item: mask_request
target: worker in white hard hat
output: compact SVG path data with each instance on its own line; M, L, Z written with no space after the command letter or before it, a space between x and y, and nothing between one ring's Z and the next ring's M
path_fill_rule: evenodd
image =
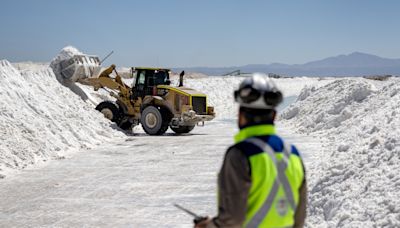
M270 78L264 75L253 75L242 82L234 94L235 100L240 105L238 117L238 123L240 131L235 137L235 144L227 150L218 178L218 215L213 218L208 218L196 224L195 227L303 227L306 215L306 207L307 191L304 164L296 147L287 143L276 134L274 123L276 113L276 107L283 101L283 95Z

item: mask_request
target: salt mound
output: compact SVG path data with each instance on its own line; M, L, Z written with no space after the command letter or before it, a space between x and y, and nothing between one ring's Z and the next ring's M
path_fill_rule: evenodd
M306 87L301 91L296 103L288 108L282 113L281 118L288 120L294 118L293 124L297 126L300 131L309 133L310 132L339 127L342 123L351 118L353 114L350 109L356 109L363 105L360 103L376 90L373 85L363 80L358 80L345 79L335 81L327 85L320 89L316 89L315 87ZM307 105L313 105L312 107L308 107Z
M106 119L90 105L83 102L81 98L62 85L57 81L53 72L50 68L44 70L34 71L25 70L21 73L6 60L1 60L0 65L0 130L0 175L4 176L10 170L21 169L33 164L50 159L57 159L69 152L92 148L106 141L125 136L120 132L113 129L114 125Z
M217 115L215 119L219 120L236 119L237 117L238 106L233 97L234 92L245 77L214 76L210 76L206 78L188 79L184 79L185 86L195 89L203 93L207 94L209 105L214 106ZM314 78L307 78L303 77L301 78L290 78L272 79L276 84L278 88L282 90L285 97L297 96L305 85L311 86L324 85L332 81L330 80L318 81ZM177 85L177 80L173 80L172 85Z
M208 98L209 105L214 106L216 114L217 114L216 119L232 119L236 118L237 114L237 105L234 101L233 96L233 91L238 88L239 83L244 79L240 77L228 78L230 77L213 77L211 78L185 79L184 82L185 86L195 89L205 94L207 94Z
M377 89L370 81L362 79L347 79L336 81L318 89L306 88L301 94L310 94L299 100L284 112L282 116L286 119L286 124L294 124L301 132L305 132L315 136L320 136L322 140L327 141L326 147L321 149L318 162L308 164L308 171L310 191L309 198L309 216L306 225L313 227L400 227L400 178L398 174L400 170L400 130L397 126L400 126L400 80L392 79L387 82L381 82L381 88Z

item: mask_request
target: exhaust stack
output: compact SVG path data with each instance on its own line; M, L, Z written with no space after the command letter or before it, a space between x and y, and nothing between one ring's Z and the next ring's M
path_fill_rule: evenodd
M179 76L180 76L179 79L179 86L177 87L183 87L183 77L185 73L186 72L182 71Z

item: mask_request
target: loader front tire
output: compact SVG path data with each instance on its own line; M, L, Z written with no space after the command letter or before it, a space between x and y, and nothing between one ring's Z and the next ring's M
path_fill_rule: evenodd
M118 124L118 123L120 119L120 114L119 109L117 106L117 105L110 101L104 101L102 102L96 106L96 110L100 111L104 116L106 118Z
M147 134L152 135L161 135L165 133L168 127L168 123L165 116L163 116L164 112L157 107L153 106L147 106L143 111L141 115L141 123L144 130Z

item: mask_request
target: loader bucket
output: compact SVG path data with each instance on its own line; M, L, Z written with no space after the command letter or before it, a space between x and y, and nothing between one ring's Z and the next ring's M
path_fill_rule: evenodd
M97 56L83 55L75 55L70 58L60 61L60 72L63 78L67 80L75 82L81 79L96 77L98 76L101 70L100 61Z

